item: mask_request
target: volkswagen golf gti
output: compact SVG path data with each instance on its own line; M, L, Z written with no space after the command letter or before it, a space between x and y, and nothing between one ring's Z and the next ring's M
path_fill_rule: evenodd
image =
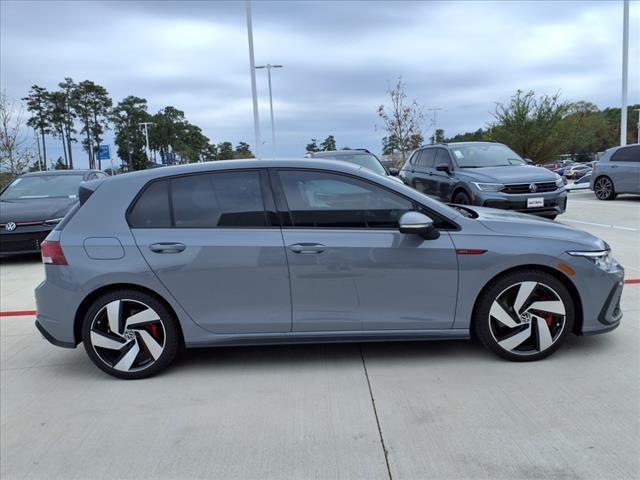
M187 165L142 171L81 184L78 204L54 229L41 246L46 278L36 289L37 329L54 345L73 348L82 342L90 359L106 373L128 379L147 377L169 366L181 347L271 344L479 338L488 349L511 361L540 360L555 351L569 334L590 335L616 329L622 317L619 302L623 286L624 269L613 259L608 244L593 236L556 222L528 215L473 206L450 207L411 188L352 164L324 160L274 161L241 160Z

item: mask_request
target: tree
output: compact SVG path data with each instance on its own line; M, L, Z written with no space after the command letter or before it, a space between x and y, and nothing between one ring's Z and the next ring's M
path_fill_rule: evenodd
M144 132L140 126L140 122L146 122L150 120L151 116L147 111L147 103L146 99L133 96L128 96L118 103L110 112L110 120L114 126L115 136L114 141L117 147L117 155L126 162L129 170L138 170L146 168L146 164L148 160L145 152L146 148L146 143Z
M50 133L50 111L49 93L46 88L41 87L37 85L33 85L30 90L28 96L21 99L27 102L27 110L31 113L31 117L27 120L27 125L39 132L40 138L42 143L42 147L45 169L46 171L46 158L47 160L45 135Z
M16 108L15 101L11 100L4 92L0 94L0 170L9 177L7 181L22 173L35 159L30 147L31 142L25 132L24 117L24 110L20 107Z
M436 129L435 133L431 137L430 139L432 144L440 143L444 143L445 142L444 131L443 129Z
M479 141L485 141L490 139L488 130L484 130L480 128L474 132L467 132L460 134L454 136L449 138L445 138L445 143L454 142Z
M305 148L307 152L311 153L320 151L320 147L319 149L317 142L317 139L313 138L312 138L310 143L307 144Z
M387 92L390 98L390 106L379 105L377 112L384 124L384 128L388 135L388 138L393 138L395 148L401 152L402 160L406 160L407 153L415 148L414 146L417 140L422 138L421 128L424 121L423 108L419 105L415 99L407 104L407 96L405 92L405 86L400 76L394 87L388 86Z
M64 97L64 106L62 114L62 123L64 131L64 135L66 136L69 167L73 169L72 143L76 143L77 141L73 135L76 133L75 126L75 121L76 115L72 107L72 100L74 92L77 86L71 78L66 77L64 81L59 83L59 86Z
M231 142L222 142L217 145L218 156L218 160L226 160L233 159L234 157L233 147Z
M102 141L101 136L108 127L108 116L112 103L105 88L88 80L79 83L77 87L73 92L72 104L74 111L81 120L83 127L80 131L86 136L82 143L85 150L88 154L90 167L95 168L95 162L96 154L100 149L100 145ZM102 167L99 160L98 168Z
M337 149L335 139L333 135L329 135L320 145L320 150L325 151L334 151Z
M154 123L153 128L149 129L149 137L151 148L159 152L163 163L171 163L175 158L176 149L181 131L187 123L183 112L171 106L166 106L151 118Z
M64 164L69 166L68 154L67 150L68 144L66 140L66 133L67 129L65 128L66 108L66 97L64 92L59 91L49 93L49 119L51 126L51 132L53 136L61 138L64 156Z
M243 142L239 142L237 146L236 147L234 154L234 158L239 159L241 159L254 158L254 154L251 152L250 147L247 143Z
M64 170L68 168L68 167L65 161L63 161L62 157L58 157L58 158L55 164L51 163L51 169L56 170Z
M497 141L506 144L523 157L532 159L539 164L546 163L561 153L563 140L560 126L568 111L568 104L560 101L560 93L551 96L543 95L536 97L534 91L525 92L518 90L511 98L507 104L497 103L494 115L495 123L492 129L492 137Z
M579 155L587 156L597 151L599 140L607 135L608 126L606 120L600 113L597 107L589 102L582 101L573 103L568 106L568 114L562 121L561 127L563 142L563 153L571 154L571 158L574 159Z

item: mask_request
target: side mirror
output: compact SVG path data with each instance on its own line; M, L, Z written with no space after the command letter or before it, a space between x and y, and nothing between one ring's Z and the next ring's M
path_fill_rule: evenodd
M436 170L439 171L444 172L449 175L451 172L451 170L448 164L444 163L440 164L439 163L436 167Z
M398 176L400 171L398 168L393 168L393 167L388 169L389 175L394 176Z
M440 235L438 230L433 225L433 220L427 216L421 213L412 211L403 214L399 221L399 231L404 234L416 234L427 240L433 240L439 238Z

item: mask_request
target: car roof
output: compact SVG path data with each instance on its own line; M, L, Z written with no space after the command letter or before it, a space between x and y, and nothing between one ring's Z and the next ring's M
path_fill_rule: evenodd
M483 145L504 145L498 142L486 141L469 141L465 142L455 142L439 143L428 145L421 146L420 149L423 149L433 147L453 147L460 146Z
M364 150L336 150L334 151L328 151L314 152L311 154L311 158L333 157L340 156L366 155L373 155L369 152Z
M68 169L64 170L52 170L33 172L29 172L21 175L25 177L42 176L67 175L76 175L81 174L85 175L89 173L95 172L99 172L104 173L99 170L95 169Z
M115 182L135 177L144 180L148 180L179 175L220 171L265 168L306 168L353 173L359 170L367 170L362 167L348 162L327 159L317 160L306 158L307 159L256 160L258 159L213 161L181 165L168 166L159 168L135 171L110 177L103 180L97 180L100 182L104 181Z

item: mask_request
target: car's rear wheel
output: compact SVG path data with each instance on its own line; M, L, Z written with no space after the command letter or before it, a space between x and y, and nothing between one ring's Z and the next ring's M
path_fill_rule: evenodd
M596 197L600 200L611 200L615 199L616 195L614 185L610 178L603 176L597 178L594 184L594 190Z
M471 202L469 196L464 191L460 191L455 194L453 198L453 202L454 204L463 205L470 205Z
M523 270L504 275L491 283L482 294L476 307L473 321L478 337L487 348L502 357L514 361L530 361L542 359L554 352L564 341L572 329L575 317L575 310L571 296L567 288L554 276L546 272L535 270Z
M164 305L151 295L134 290L117 290L99 297L89 308L84 318L82 336L85 349L94 364L107 373L116 377L126 379L146 378L155 374L167 367L175 357L179 343L179 334L173 315Z

